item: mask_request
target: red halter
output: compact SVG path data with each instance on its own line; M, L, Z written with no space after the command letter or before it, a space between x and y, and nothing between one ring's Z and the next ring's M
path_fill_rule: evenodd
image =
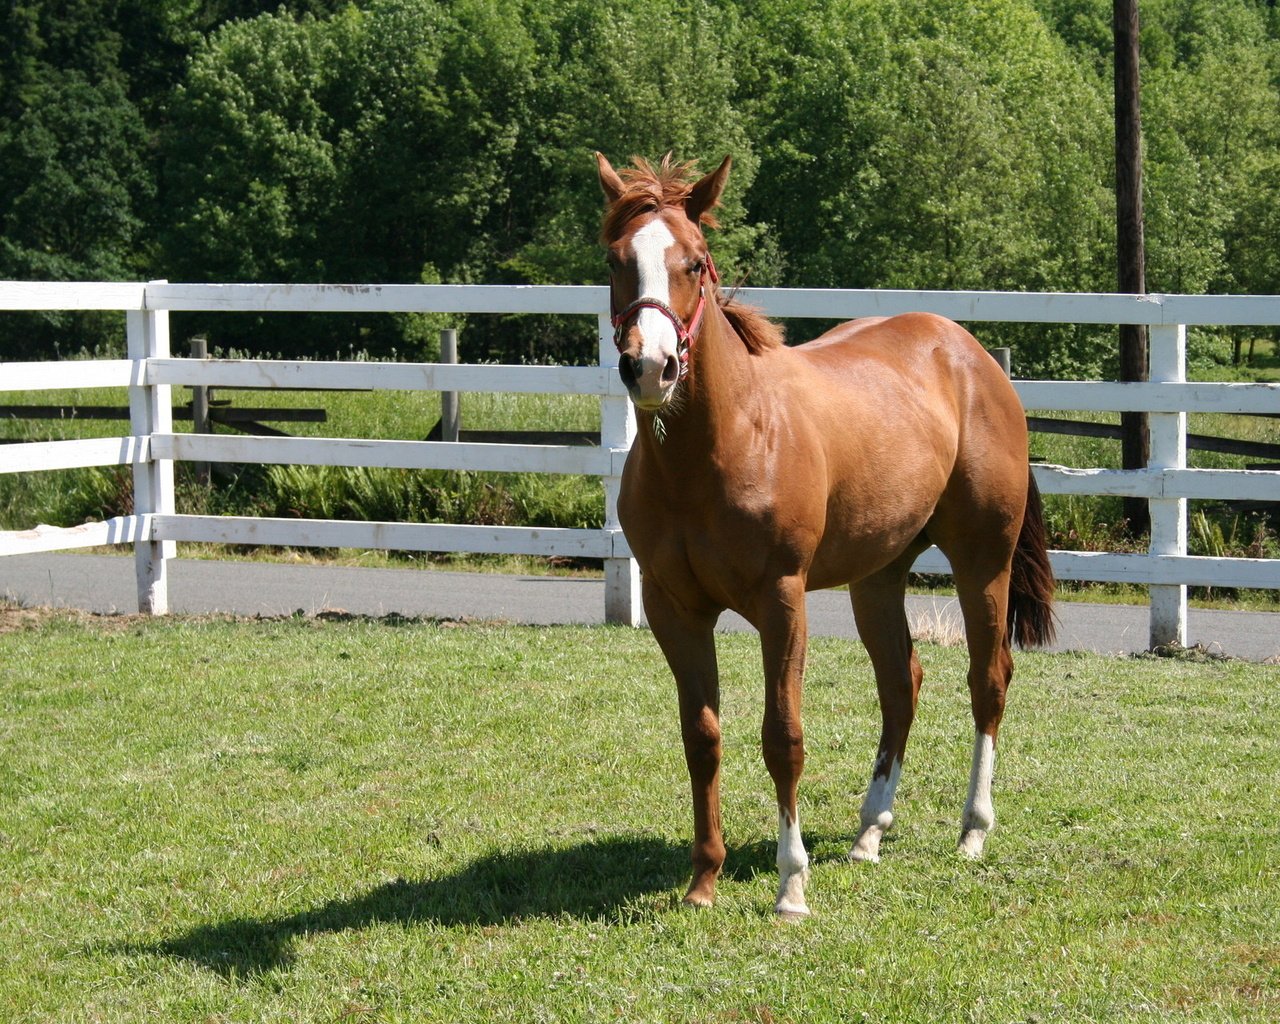
M690 350L701 323L706 303L706 282L709 277L713 285L720 280L709 250L705 257L700 278L699 300L689 324L685 325L679 316L669 305L654 297L641 296L626 306L623 310L612 317L615 346L621 351L625 327L641 309L648 308L656 310L667 318L672 324L677 337L677 351L680 364L680 373L682 377L687 374Z

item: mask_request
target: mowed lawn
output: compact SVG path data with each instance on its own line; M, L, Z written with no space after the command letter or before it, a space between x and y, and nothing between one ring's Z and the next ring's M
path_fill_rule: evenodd
M898 823L877 866L845 861L880 725L863 648L833 639L813 643L806 696L808 766L801 793L802 827L815 862L809 892L814 918L797 926L773 919L776 812L757 744L761 706L757 643L748 635L721 638L725 730L724 815L730 853L717 907L700 913L681 908L691 818L671 680L649 633L617 628L534 628L400 621L98 618L7 607L0 617L0 1019L13 1022L540 1021L1273 1021L1280 1018L1280 667L1226 662L1025 654L1019 657L996 772L997 827L977 865L953 853L972 745L962 650L924 646L925 690L898 802Z

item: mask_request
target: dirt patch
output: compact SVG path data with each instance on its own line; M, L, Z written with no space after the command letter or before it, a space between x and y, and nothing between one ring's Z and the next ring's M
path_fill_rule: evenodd
M63 621L104 631L117 631L155 622L181 620L185 622L219 621L253 623L293 620L303 620L318 623L347 623L358 622L397 626L429 625L444 628L464 628L472 626L502 625L501 620L457 619L425 617L410 617L395 613L379 616L349 613L342 609L327 609L312 614L300 610L292 615L268 616L261 615L241 616L217 613L200 615L154 617L135 613L92 613L77 609L36 606L31 607L0 601L0 635L37 629L54 621Z
M0 602L0 634L4 634L34 629L52 619L60 616L69 617L68 613L46 608L27 608Z
M149 620L149 616L119 614L105 615L76 609L41 606L22 606L6 602L0 602L0 635L10 633L36 629L55 621L63 621L83 626L92 626L107 630L120 630Z

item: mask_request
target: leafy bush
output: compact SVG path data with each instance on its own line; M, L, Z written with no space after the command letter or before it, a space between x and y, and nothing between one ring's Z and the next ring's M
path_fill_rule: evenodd
M277 5L113 3L8 5L0 13L6 47L0 108L0 277L69 279L158 276L196 281L598 283L605 277L595 246L600 203L589 154L734 158L734 180L712 244L725 275L762 285L1104 291L1114 288L1109 11L1105 0L730 0L501 0L291 0ZM1152 0L1143 6L1148 282L1151 291L1280 292L1280 109L1273 100L1280 71L1280 17L1257 0ZM213 316L175 315L175 336L205 332L214 346L311 357L357 348L421 358L433 352L435 326L426 316ZM1017 371L1029 376L1112 376L1113 331L990 325L983 341L1014 347ZM512 361L591 361L595 330L580 318L524 317L479 319L470 330L471 357ZM46 355L119 345L119 318L77 313L0 319L0 352Z

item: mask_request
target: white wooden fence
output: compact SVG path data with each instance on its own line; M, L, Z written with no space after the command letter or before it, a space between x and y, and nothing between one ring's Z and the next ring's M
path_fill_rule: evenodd
M598 287L90 284L0 283L0 310L115 310L127 313L127 359L0 364L0 392L123 386L130 395L131 425L126 437L0 445L0 473L129 464L133 466L135 514L75 527L0 532L0 555L121 544L136 546L139 611L161 614L168 611L166 567L179 541L220 543L558 555L604 559L607 621L634 624L640 619L639 573L615 518L621 469L635 430L630 404L617 378L605 287ZM1186 586L1280 588L1280 560L1188 557L1186 500L1199 497L1280 501L1280 471L1192 470L1186 467L1186 413L1280 413L1280 385L1185 382L1187 325L1280 325L1280 296L1192 296L749 289L742 296L775 316L849 318L927 309L961 321L1148 324L1151 332L1150 383L1019 381L1015 385L1027 409L1150 412L1151 464L1141 472L1036 465L1035 475L1044 493L1125 495L1149 500L1152 524L1150 547L1144 554L1052 552L1052 566L1060 579L1151 584L1151 644L1186 641ZM603 529L585 530L178 515L175 508L173 464L176 460L560 473L599 476L605 484L606 510ZM600 363L586 368L172 358L170 351L169 311L547 313L593 315L598 323ZM603 440L600 447L177 434L172 427L171 388L197 385L228 387L570 393L600 396ZM946 560L933 549L916 562L920 572L946 572Z

